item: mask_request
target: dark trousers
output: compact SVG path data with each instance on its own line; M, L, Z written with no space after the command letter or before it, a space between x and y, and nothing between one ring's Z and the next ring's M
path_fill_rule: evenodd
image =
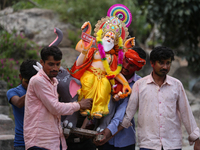
M47 149L35 146L32 147L27 150L47 150Z
M27 150L49 150L47 149L35 146L32 147ZM60 145L60 150L62 150L62 145Z
M141 148L139 149L142 150L151 150L153 149ZM180 149L173 149L176 150L182 150ZM161 149L163 150L163 148Z
M124 147L114 147L112 144L111 146L108 142L103 145L99 147L98 146L98 150L135 150L135 144Z
M16 146L18 147L14 147L14 150L25 150L25 146Z
M74 143L76 142L68 142L67 140L67 148L68 146L67 150L96 150L96 147L92 141L92 139L89 139L79 142Z

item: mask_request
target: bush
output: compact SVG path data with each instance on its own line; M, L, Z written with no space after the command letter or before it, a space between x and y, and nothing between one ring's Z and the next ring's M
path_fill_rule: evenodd
M14 33L8 33L7 31L1 30L0 33L0 79L6 81L8 84L8 86L6 87L10 88L15 87L20 84L20 81L18 76L19 74L19 67L23 60L30 59L40 60L39 59L39 51L40 47L35 43L26 38L25 38L23 34L17 35L15 31L12 32Z
M3 80L7 82L7 87L8 89L18 86L20 84L19 73L19 69L18 65L19 67L19 62L14 60L15 59L9 58L11 59L1 58L0 61L1 62L0 69L0 80Z
M37 51L39 48L39 46L32 41L28 40L30 39L25 38L23 34L17 35L15 31L12 32L14 33L8 33L8 32L3 30L3 31L0 32L0 50L1 58L14 58L15 60L20 59L38 59L38 56Z

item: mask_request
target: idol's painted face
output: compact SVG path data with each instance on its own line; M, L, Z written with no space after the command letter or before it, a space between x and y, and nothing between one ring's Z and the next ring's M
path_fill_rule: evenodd
M51 78L56 77L59 71L61 63L61 60L55 61L53 56L49 56L47 61L46 59L45 62L42 60L39 62L42 64L44 72L45 72L50 79L53 79Z
M114 46L115 34L112 32L107 32L103 38L102 41L104 49L106 52L110 51Z

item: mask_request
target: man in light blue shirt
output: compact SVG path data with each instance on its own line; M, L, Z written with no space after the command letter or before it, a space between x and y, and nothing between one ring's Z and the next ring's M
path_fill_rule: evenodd
M129 96L124 99L119 100L116 105L116 110L115 114L110 123L105 130L100 133L104 135L104 139L98 142L95 142L96 145L103 145L98 147L99 150L135 150L135 145L136 141L135 134L135 126L134 119L131 121L133 125L131 126L127 129L122 129L118 134L118 127L122 121L126 111L127 103L128 105ZM130 87L132 87L135 82L141 78L141 77L136 74L135 71L139 71L146 62L145 60L146 58L146 54L144 50L139 47L132 47L134 48L128 50L125 54L125 57L123 61L123 67L121 72L129 83Z

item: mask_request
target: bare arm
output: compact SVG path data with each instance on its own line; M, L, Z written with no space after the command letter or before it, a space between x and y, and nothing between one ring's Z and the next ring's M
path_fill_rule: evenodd
M21 97L17 96L13 96L10 100L12 104L19 108L22 108L24 106L25 102L25 95Z

